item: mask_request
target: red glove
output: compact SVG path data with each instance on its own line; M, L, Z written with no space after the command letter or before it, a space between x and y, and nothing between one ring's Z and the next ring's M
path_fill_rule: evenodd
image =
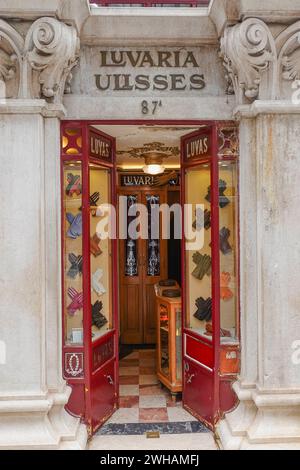
M67 292L72 301L68 307L67 305L68 314L73 317L77 310L78 310L82 309L83 305L83 293L78 293L74 288L70 287Z
M220 295L222 300L228 300L232 298L233 297L233 293L229 287L228 286L229 282L230 283L231 278L230 273L226 272L222 272L220 278Z

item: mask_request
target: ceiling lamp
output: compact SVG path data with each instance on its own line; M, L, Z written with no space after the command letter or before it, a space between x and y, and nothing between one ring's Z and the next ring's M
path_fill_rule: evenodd
M165 154L156 151L152 151L142 155L145 159L145 165L143 168L144 173L152 175L156 175L164 173L165 169L166 168L162 165Z

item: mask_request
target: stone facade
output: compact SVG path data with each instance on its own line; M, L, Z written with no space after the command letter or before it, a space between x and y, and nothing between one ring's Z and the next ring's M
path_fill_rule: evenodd
M188 9L90 9L87 0L64 1L14 0L8 2L0 0L0 125L2 170L1 187L1 220L5 221L1 235L1 349L7 359L0 367L1 379L0 402L0 448L24 448L81 449L85 447L87 435L84 426L63 410L70 393L62 378L61 356L60 213L59 194L60 118L101 119L142 119L139 92L116 98L85 93L80 81L85 72L77 63L85 48L120 46L137 47L141 44L150 46L211 48L219 76L210 92L197 96L164 96L164 104L157 119L237 119L240 124L240 223L241 321L242 369L238 380L234 386L240 401L238 407L221 421L218 430L224 449L300 449L300 376L297 358L300 330L300 307L297 287L300 274L300 262L298 210L300 199L298 172L300 49L300 0L277 2L269 0L214 0L208 10Z

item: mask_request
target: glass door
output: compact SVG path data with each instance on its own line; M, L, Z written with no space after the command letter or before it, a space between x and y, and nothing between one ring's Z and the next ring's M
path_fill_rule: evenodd
M118 359L117 280L116 224L114 210L116 202L115 153L115 140L96 128L83 123L69 123L65 122L62 129L63 146L62 153L62 191L63 281L64 360L63 365L65 378L72 387L72 392L66 408L72 414L80 417L84 420L91 435L104 423L117 407L118 399L118 387L117 364Z
M238 293L237 242L237 168L236 155L229 154L231 150L228 144L228 132L224 154L220 151L225 140L220 140L221 132L217 124L204 126L197 131L182 138L182 201L185 217L185 242L182 255L183 271L183 404L193 414L208 425L213 428L222 414L234 406L236 399L231 387L232 383L238 370L238 353L239 349L238 326ZM193 236L197 234L198 244L191 243L189 225L194 229Z

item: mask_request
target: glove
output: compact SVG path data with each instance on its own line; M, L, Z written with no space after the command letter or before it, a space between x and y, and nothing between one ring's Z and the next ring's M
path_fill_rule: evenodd
M201 321L210 321L212 316L212 299L207 297L206 301L203 297L199 297L201 298L196 299L195 305L196 303L197 310L194 314L194 317Z
M70 316L74 316L75 312L78 310L82 309L83 305L83 293L78 293L75 289L70 287L67 292L69 297L73 300L72 301L69 306L67 306L68 313Z
M82 188L80 181L80 176L78 175L73 175L72 173L68 173L67 176L67 180L68 184L66 188L66 193L68 196L72 196L74 193L78 196L81 194Z
M203 255L198 252L197 252L193 254L193 262L197 265L192 274L196 279L202 280L206 273L209 277L211 274L211 258L208 254Z
M227 206L230 202L228 198L224 195L225 190L227 189L227 185L225 181L220 179L219 182L219 204L220 208L223 208ZM211 202L211 186L208 187L208 192L205 198L210 204Z
M99 280L102 278L103 274L103 270L100 268L98 268L92 276L92 278L91 282L92 288L96 293L99 297L100 296L106 292L106 290L103 285Z
M211 323L207 323L206 326L206 330L205 335L210 336L212 336L213 332L213 327ZM231 335L230 331L220 328L220 336L223 337L231 337Z
M82 274L82 268L83 260L82 255L77 256L73 253L70 253L68 256L69 261L71 265L71 266L67 274L70 278L75 279L77 275L78 274Z
M220 295L222 300L228 300L232 298L233 297L233 293L229 287L228 288L229 281L230 283L231 278L230 274L227 272L222 272L220 278Z
M97 300L92 307L92 325L94 325L99 329L107 323L107 319L106 318L101 312L102 308L103 308L103 304L101 301Z
M196 212L196 219L193 224L193 228L199 230L200 230L203 228L203 224L202 222L204 218L204 227L207 231L211 226L211 212L206 209L205 209L204 214L203 216L203 212L201 209L197 209Z
M100 239L96 233L90 239L90 252L96 257L102 254L102 251L100 247L99 246Z
M70 225L70 226L67 232L67 236L70 238L75 239L80 236L82 235L82 213L78 213L75 217L72 213L68 213L67 212L66 217Z
M230 202L228 198L224 195L225 190L227 189L227 185L225 181L220 179L219 182L219 204L220 208L223 208L227 206Z
M89 198L90 207L91 206L97 206L97 204L100 198L100 193L98 192L94 192Z
M221 252L225 255L231 252L232 250L232 248L228 241L230 234L231 233L229 229L225 227L223 227L220 231L220 248Z

